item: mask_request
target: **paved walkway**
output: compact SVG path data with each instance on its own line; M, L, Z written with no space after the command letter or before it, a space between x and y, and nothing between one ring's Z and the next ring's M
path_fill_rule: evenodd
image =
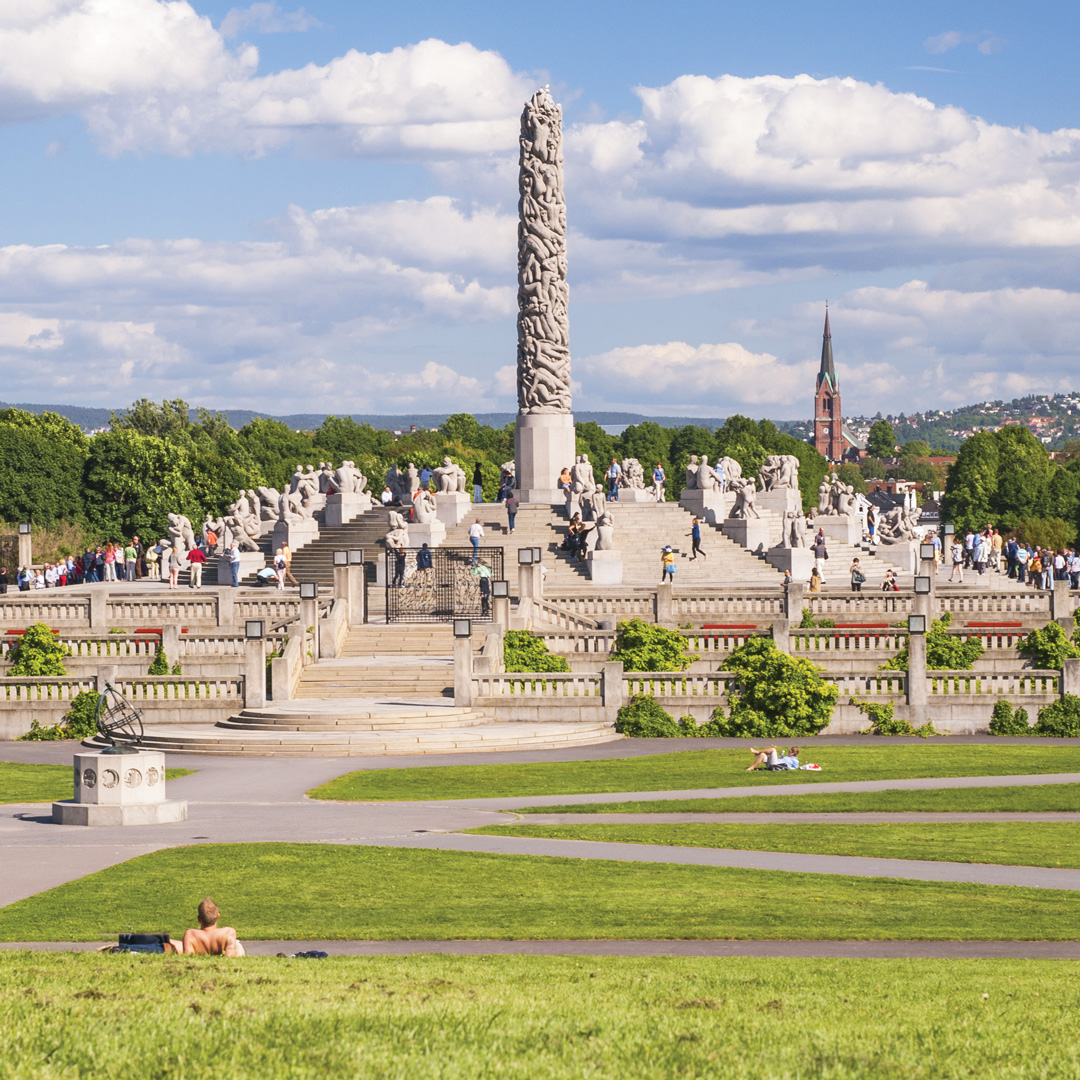
M0 906L151 851L190 844L278 841L362 844L736 867L818 873L1080 890L1080 871L882 859L490 836L462 835L456 831L508 820L505 810L535 805L682 798L735 798L739 795L1080 783L1080 774L838 782L659 792L381 803L338 803L305 799L305 791L357 767L359 763L337 759L212 758L169 754L169 764L199 770L169 784L169 796L189 801L189 820L168 825L86 829L52 824L49 804L0 806ZM499 761L587 760L685 750L685 746L661 747L651 740L629 740L577 750L500 754ZM71 762L71 745L13 744L2 755L9 760ZM492 763L489 755L451 755L429 758L426 764ZM366 760L361 767L382 768L416 764L415 758Z

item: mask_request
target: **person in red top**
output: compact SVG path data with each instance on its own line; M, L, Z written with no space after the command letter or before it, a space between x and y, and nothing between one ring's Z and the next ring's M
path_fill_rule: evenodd
M202 575L203 567L207 560L205 553L201 548L197 547L191 550L187 556L190 566L190 588L202 589Z

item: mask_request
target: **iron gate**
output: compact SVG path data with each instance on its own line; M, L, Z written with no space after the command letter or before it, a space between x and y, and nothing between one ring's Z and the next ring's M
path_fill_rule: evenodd
M470 546L427 549L386 550L386 622L447 622L464 617L479 621L491 620L491 581L504 579L504 549L500 547L481 547L475 550ZM430 566L422 565L430 556Z

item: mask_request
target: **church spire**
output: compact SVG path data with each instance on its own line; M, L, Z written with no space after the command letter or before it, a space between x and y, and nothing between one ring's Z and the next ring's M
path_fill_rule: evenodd
M827 302L826 309L820 367L817 382L819 388L826 379L830 389L834 391L838 389L836 374L833 360L832 343Z

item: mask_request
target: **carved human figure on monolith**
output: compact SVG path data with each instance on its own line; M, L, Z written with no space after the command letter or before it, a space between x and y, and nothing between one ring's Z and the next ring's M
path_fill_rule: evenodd
M450 457L444 456L442 465L433 471L433 476L438 484L438 493L465 493L466 476L464 470L452 461Z

